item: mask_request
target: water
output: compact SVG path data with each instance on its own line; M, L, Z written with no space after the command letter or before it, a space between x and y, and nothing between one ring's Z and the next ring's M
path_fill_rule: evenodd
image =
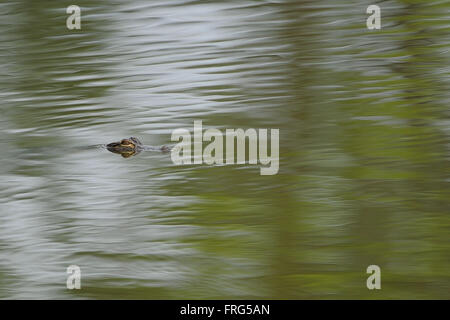
M448 1L381 1L382 30L368 31L365 10L374 1L186 1L79 1L75 3L63 1L9 1L0 3L0 97L1 101L0 232L0 298L62 299L87 298L183 299L232 298L313 299L450 298L449 185L450 134L449 127L450 38ZM194 120L202 120L205 128L280 128L280 167L278 175L261 176L256 165L173 165L169 154L148 151L126 159L102 149L82 148L136 135L147 145L168 145L174 128L192 128ZM82 9L82 30L66 29L66 6L77 3ZM77 264L82 271L81 290L66 289L66 267ZM366 268L373 263L381 267L382 290L368 290Z

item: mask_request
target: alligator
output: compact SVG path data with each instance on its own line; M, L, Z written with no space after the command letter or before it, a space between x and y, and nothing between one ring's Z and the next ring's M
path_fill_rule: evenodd
M147 146L143 145L139 139L135 137L130 137L117 142L113 142L106 145L106 149L111 152L119 154L123 157L127 158L131 156L139 154L142 151L153 151L170 152L171 148L164 145L160 147Z

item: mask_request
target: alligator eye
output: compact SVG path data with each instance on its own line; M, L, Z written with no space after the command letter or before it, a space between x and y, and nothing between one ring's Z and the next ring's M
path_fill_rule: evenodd
M122 140L121 141L122 146L123 145L127 145L131 143L127 140L125 139L124 139Z

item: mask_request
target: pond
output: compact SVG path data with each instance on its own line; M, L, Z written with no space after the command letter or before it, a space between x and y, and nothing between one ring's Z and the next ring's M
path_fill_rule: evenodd
M287 0L241 1L120 1L82 0L73 2L40 0L0 3L0 96L1 100L0 233L0 299L415 299L450 298L450 254L449 231L450 187L449 39L448 4L444 1L381 1L381 30L367 30L367 8L374 1L291 1ZM101 148L90 148L133 136L150 146L171 145L174 129L192 129L195 121L202 121L203 129L279 129L279 167L276 174L260 175L261 164L175 164L169 152L147 151L125 158ZM66 28L67 7L73 3L81 7L81 30ZM81 269L81 290L66 289L67 268L73 264ZM366 286L369 265L380 266L382 290L369 290Z

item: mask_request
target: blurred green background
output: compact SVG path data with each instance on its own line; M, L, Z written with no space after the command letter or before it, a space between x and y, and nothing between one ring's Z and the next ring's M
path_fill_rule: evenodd
M384 1L317 0L217 1L117 1L8 1L0 3L0 133L0 299L106 299L436 299L449 299L450 123L449 117L450 47L449 2L408 0ZM148 152L126 159L103 150L82 148L136 135L147 145L168 144L174 128L192 128L193 120L202 120L205 128L280 128L280 170L276 176L261 176L257 165L208 166L204 165L174 166L167 154ZM366 8L373 3L381 7L382 30L366 30ZM81 7L81 30L66 29L66 8L73 3ZM80 265L82 290L66 290L66 267ZM366 289L366 268L373 263L381 268L381 290Z

